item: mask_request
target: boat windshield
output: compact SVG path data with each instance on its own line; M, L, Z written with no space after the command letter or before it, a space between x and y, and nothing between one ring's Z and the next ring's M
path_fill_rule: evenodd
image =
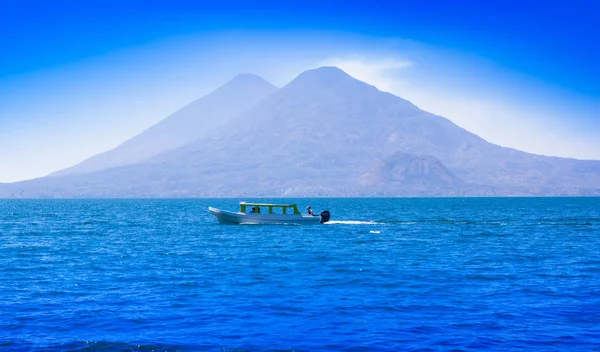
M268 214L275 214L274 209L282 209L282 214L288 214L301 215L297 207L297 204L279 204L257 203L252 203L240 202L240 213L261 213L261 208L265 208L268 209Z

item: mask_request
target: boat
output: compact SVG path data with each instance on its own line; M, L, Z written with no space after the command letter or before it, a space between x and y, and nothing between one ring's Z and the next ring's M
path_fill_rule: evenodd
M327 210L322 211L319 215L304 215L300 213L296 204L280 204L252 203L240 202L240 212L227 211L211 207L207 208L217 219L220 224L316 224L329 222L330 217L330 212Z

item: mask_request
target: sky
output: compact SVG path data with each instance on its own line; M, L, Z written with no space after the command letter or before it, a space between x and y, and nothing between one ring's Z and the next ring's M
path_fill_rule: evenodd
M285 1L60 1L49 2L2 0L0 8L0 182L11 182L44 176L112 148L149 127L186 104L205 95L239 73L255 73L281 87L303 71L325 65L338 66L356 78L404 98L423 109L442 116L493 143L538 154L600 160L600 45L596 44L600 29L600 4L593 1L551 1L540 4L517 1Z

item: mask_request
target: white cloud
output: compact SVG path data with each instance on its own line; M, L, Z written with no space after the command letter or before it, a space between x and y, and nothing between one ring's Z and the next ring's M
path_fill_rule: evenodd
M414 66L411 60L390 58L369 60L361 57L354 57L352 58L331 58L323 61L317 66L335 66L340 68L351 75L355 78L375 86L382 91L393 92L406 87L408 82L398 77L398 72Z

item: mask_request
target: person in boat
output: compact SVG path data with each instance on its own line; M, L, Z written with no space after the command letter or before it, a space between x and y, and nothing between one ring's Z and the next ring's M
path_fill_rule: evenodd
M307 209L308 215L312 215L310 216L314 215L312 210L310 206L311 205L307 206Z

